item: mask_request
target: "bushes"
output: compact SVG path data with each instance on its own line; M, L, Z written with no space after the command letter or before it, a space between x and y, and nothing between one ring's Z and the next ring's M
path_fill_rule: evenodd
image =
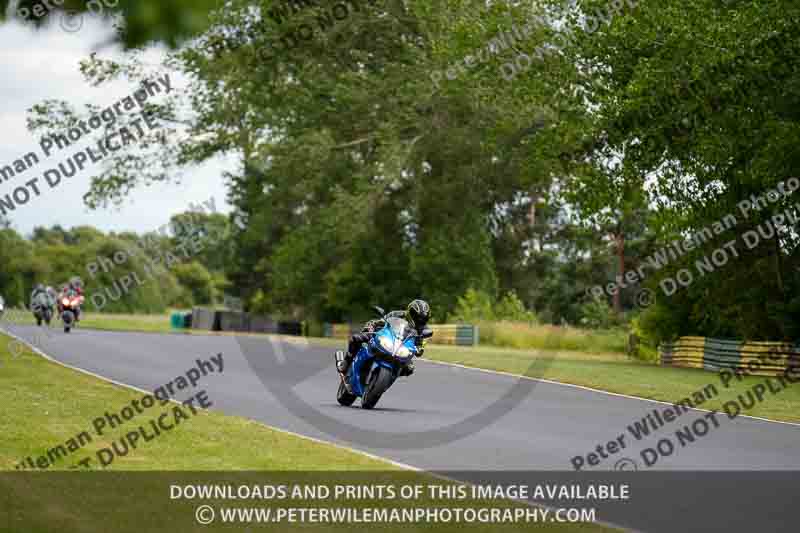
M485 292L473 289L469 289L463 296L458 298L456 308L448 321L466 322L495 321L526 322L533 323L537 321L534 313L526 310L523 304L513 291L507 292L500 301L495 301L492 296Z
M193 261L188 263L180 264L174 267L173 272L179 283L183 287L190 293L192 302L199 305L207 305L213 303L214 289L214 284L212 276L209 272L203 265L196 261Z
M580 305L580 324L585 327L593 329L605 329L620 325L620 319L608 303L605 298L594 298Z
M604 352L625 352L626 338L624 330L591 331L570 327L545 325L539 324L536 315L526 309L515 293L509 292L497 302L486 292L469 289L458 301L454 312L447 321L461 321L475 324L479 326L481 344L509 348ZM606 327L614 321L607 319L607 312L598 306L592 309L596 316L597 327Z

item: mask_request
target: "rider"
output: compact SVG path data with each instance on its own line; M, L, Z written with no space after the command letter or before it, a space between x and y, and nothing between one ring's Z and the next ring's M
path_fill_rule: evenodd
M405 310L392 311L385 316L389 318L393 317L404 318L415 331L415 343L419 349L417 356L422 358L425 347L425 340L421 335L430 318L430 305L422 299L414 299ZM352 361L363 343L367 343L377 331L384 327L385 323L383 319L368 321L360 333L355 334L349 339L348 349L343 358L337 362L337 369L344 377ZM410 376L414 371L414 364L411 360L401 371L400 376Z
M79 277L72 277L69 281L62 289L59 299L59 313L63 312L61 304L61 299L64 297L69 297L74 293L81 297L83 296L82 281ZM78 306L75 310L75 318L78 322L80 318L80 307Z
M34 307L34 304L37 303L37 295L42 294L48 295L45 286L39 282L34 288L31 294L31 307Z

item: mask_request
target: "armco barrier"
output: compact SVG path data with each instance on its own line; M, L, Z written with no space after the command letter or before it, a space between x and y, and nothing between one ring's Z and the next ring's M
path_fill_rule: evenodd
M445 324L431 326L434 332L434 336L430 341L434 343L467 346L477 346L479 342L479 331L478 326L467 324Z
M772 342L751 342L716 339L712 338L687 336L679 338L675 343L663 343L659 346L660 364L717 371L722 369L741 370L753 375L772 376L783 374L789 369L793 373L800 373L800 343Z
M436 344L445 344L467 346L474 346L479 344L479 330L477 326L468 324L437 324L428 326L433 330L434 335L429 342ZM324 333L325 337L346 338L350 336L355 332L360 331L360 325L326 323L324 326Z

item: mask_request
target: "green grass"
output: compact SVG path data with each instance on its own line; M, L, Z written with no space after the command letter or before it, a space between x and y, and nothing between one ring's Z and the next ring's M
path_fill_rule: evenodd
M561 350L591 352L612 352L625 353L627 333L624 329L604 330L591 330L576 328L568 326L556 326L503 321L505 322L478 322L480 344L498 347L526 349Z
M105 470L151 472L149 476L88 477L83 468L60 476L7 476L0 478L0 493L13 494L14 498L0 498L0 516L8 517L9 531L48 532L53 530L90 532L111 530L134 533L160 530L182 531L197 530L193 512L200 503L236 507L306 507L311 501L290 501L252 500L239 502L171 500L167 488L173 484L182 485L204 483L247 486L310 484L451 484L422 473L410 472L351 451L277 431L249 420L212 411L200 411L169 431L118 458ZM58 458L47 471L63 471L86 457L92 457L96 471L101 469L94 457L96 451L175 405L155 406L101 436L92 429L92 421L107 411L115 412L141 398L142 394L55 364L29 351L13 356L9 349L9 338L0 334L0 427L4 431L0 452L0 470L13 470L27 455L36 458L85 430L93 440L65 457ZM546 531L570 532L611 531L593 524L518 524L371 524L369 528L379 531L428 531L486 533L497 531L526 531L533 527ZM349 502L350 507L456 506L508 508L520 505L508 500L432 500L426 497L416 501L363 499ZM280 524L257 526L272 531L352 531L352 524ZM228 527L216 524L200 528L204 531L241 531L247 524ZM318 507L343 506L340 502L329 500L318 503Z
M135 314L113 314L91 313L84 313L81 318L81 327L93 329L127 331L162 332L168 332L173 331L170 325L170 313L166 314L155 314L151 315Z
M7 337L0 335L0 426L3 430L3 441L0 450L0 470L12 470L24 457L31 456L35 459L49 449L84 431L88 431L94 439L85 446L57 462L49 470L63 470L87 457L92 457L94 465L96 451L168 409L174 404L150 408L116 429L97 437L92 428L92 421L107 410L117 412L135 399L141 399L142 394L57 365L27 350L17 357L10 355ZM141 446L133 454L115 460L107 469L146 470L393 470L392 465L339 448L321 444L273 430L253 421L210 411L199 411L172 430Z

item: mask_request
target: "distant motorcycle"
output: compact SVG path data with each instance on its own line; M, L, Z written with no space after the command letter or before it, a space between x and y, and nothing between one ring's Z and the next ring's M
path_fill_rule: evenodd
M80 311L80 307L84 301L84 297L74 292L60 295L59 310L64 327L64 332L67 333L73 328Z
M364 344L354 358L344 378L340 383L337 394L337 401L344 406L351 406L357 397L361 397L361 406L365 409L372 409L381 397L394 383L403 367L412 361L419 351L415 341L415 331L405 319L386 316L384 309L375 307L385 325L377 331L368 343ZM434 333L426 327L421 333L422 338L430 338Z
M40 292L35 297L31 304L31 310L37 322L37 326L41 326L44 321L49 327L54 313L55 302L50 294L44 292Z

